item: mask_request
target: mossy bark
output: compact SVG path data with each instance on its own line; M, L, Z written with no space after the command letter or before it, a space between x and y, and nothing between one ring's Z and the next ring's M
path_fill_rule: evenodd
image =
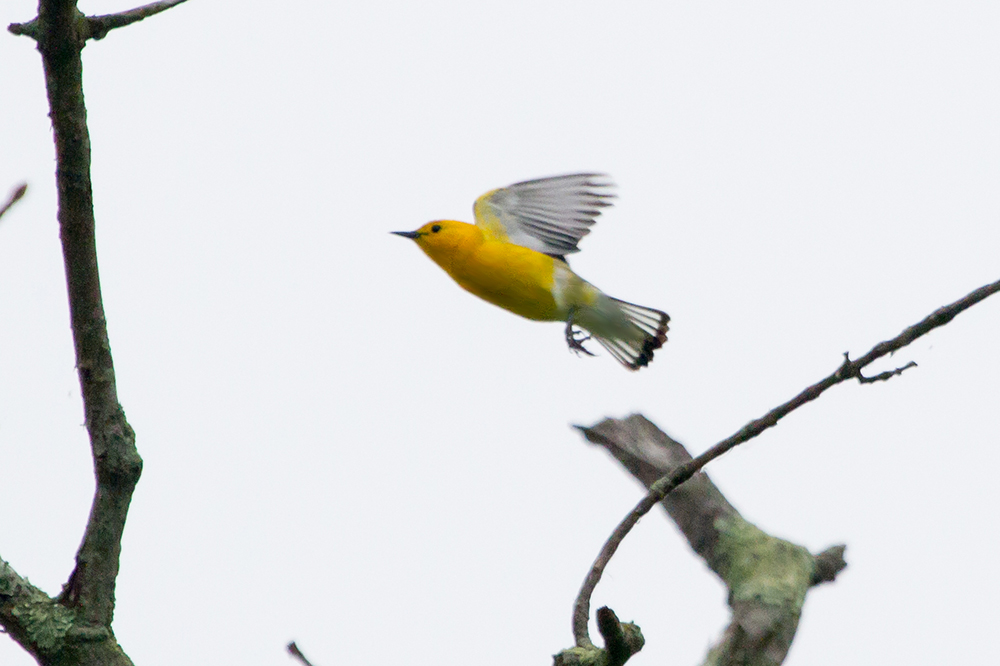
M816 556L800 546L768 534L746 521L703 471L695 474L675 488L660 503L680 529L692 548L725 583L729 591L728 602L732 610L732 620L719 642L706 657L704 666L776 666L782 663L793 640L807 592L814 585L832 580L846 565L843 559L844 546L834 547ZM590 428L580 428L588 440L604 447L636 478L648 488L692 459L686 449L641 415L634 415L624 419L607 419Z

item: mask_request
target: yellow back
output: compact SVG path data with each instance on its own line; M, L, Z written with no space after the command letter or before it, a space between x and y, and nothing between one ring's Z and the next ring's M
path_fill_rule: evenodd
M491 239L505 242L509 242L509 238L505 227L503 223L497 215L494 207L491 203L492 197L503 188L499 188L490 191L479 197L474 204L473 210L478 227L483 230L486 237Z

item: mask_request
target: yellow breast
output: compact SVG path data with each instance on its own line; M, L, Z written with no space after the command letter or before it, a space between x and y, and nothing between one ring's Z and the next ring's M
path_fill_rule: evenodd
M419 230L416 241L423 251L452 277L463 288L485 300L529 319L548 321L564 320L567 313L564 296L566 281L564 273L576 277L566 266L549 256L531 249L509 243L475 225L451 220L440 220L425 225Z
M529 319L548 321L557 320L561 318L553 293L553 258L530 249L500 241L485 240L465 256L457 257L448 272L465 289L485 300Z

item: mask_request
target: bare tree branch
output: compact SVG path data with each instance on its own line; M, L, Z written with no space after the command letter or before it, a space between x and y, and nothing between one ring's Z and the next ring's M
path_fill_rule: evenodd
M59 599L63 604L79 610L78 622L95 627L110 627L113 618L115 581L117 577L121 537L132 493L143 466L134 444L134 435L118 402L114 370L106 327L97 260L90 166L90 141L83 95L81 51L84 41L78 33L77 8L72 0L42 0L39 7L40 24L46 28L39 40L39 49L42 55L57 155L58 218L65 266L77 368L84 402L85 423L91 442L97 487L88 525L77 558L77 564Z
M57 600L35 595L28 617L59 619L59 641L53 641L51 632L26 632L27 647L43 664L72 664L132 665L111 632L122 535L132 495L143 465L135 446L134 435L119 403L102 299L97 259L90 165L90 141L83 93L81 52L87 39L95 36L93 24L105 32L166 9L179 2L156 3L118 17L84 18L73 0L40 0L38 18L26 24L12 24L9 31L34 37L42 57L55 144L59 223L78 376L84 404L85 423L90 439L96 482L93 504L74 569ZM26 615L0 615L0 622L9 631L14 631L13 618Z
M773 409L762 417L752 421L728 438L720 442L693 460L678 467L672 472L653 483L649 492L619 524L604 545L587 575L574 604L572 624L577 647L592 647L588 629L590 598L606 567L621 542L642 516L677 487L686 481L708 463L740 444L775 426L780 419L797 408L817 398L830 387L850 379L867 380L861 371L877 359L896 351L936 328L947 324L958 314L1000 290L1000 280L975 290L963 298L934 312L916 324L907 328L894 338L881 342L860 358L852 362L845 353L845 360L835 372L804 390L790 400Z
M120 13L90 17L86 18L90 26L90 34L93 39L98 40L103 39L110 30L126 26L181 4L187 0L167 0L159 2L155 2Z
M294 641L288 644L286 648L290 654L303 664L303 666L313 666L310 662L301 651L298 647Z
M27 190L27 183L23 183L12 191L7 200L0 208L0 218L18 201L23 197Z
M132 24L181 4L187 0L166 0L152 3L119 13L87 17L83 16L76 8L76 2L73 0L67 4L72 4L72 19L76 26L75 31L81 46L89 39L101 40L112 30ZM40 5L39 17L25 23L10 23L7 30L13 34L31 37L37 41L41 41L42 35L41 25L42 9Z
M37 41L39 33L38 21L37 18L25 23L10 23L8 26L8 31L12 34L20 36L28 36Z
M911 361L900 367L890 371L886 371L870 377L866 377L859 373L857 377L860 383L865 384L873 383L881 381L887 381L893 377L901 375L906 370L912 367L917 367L917 362ZM847 353L844 353L845 360L849 362L849 357Z
M706 662L712 664L754 664L758 666L776 666L782 663L793 641L807 592L813 586L833 579L846 565L843 559L844 546L835 546L814 557L803 547L765 533L744 519L703 471L698 473L662 500L661 505L678 526L692 548L723 581L729 590L728 600L733 612L732 621ZM647 488L677 467L690 462L692 458L685 448L640 414L622 419L607 419L590 428L580 427L587 440L603 447Z

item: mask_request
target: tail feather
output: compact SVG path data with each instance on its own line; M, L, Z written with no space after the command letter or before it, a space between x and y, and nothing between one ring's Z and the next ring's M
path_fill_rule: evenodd
M642 335L634 338L610 338L593 335L595 339L618 361L628 369L635 370L647 366L652 359L654 351L662 346L666 341L670 318L665 312L612 298L629 321L640 330Z

